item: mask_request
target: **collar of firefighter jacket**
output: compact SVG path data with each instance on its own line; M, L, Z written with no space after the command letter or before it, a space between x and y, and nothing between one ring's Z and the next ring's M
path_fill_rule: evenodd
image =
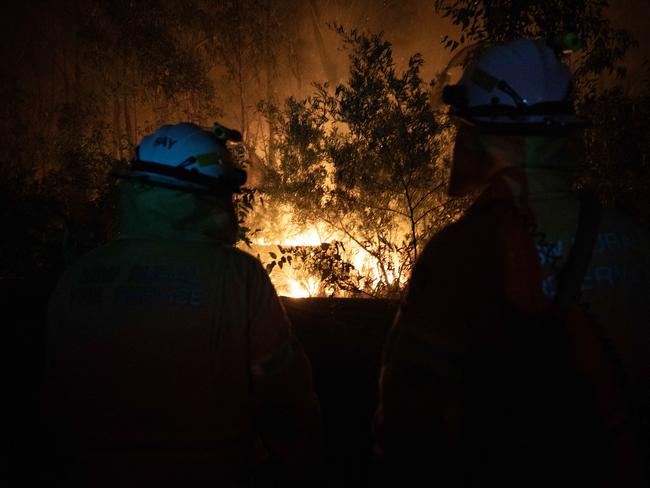
M162 187L143 185L137 182L125 182L121 188L120 201L120 218L118 232L120 238L138 238L189 241L204 241L229 242L229 237L233 232L233 214L229 212L226 204L216 199L202 197L196 194Z

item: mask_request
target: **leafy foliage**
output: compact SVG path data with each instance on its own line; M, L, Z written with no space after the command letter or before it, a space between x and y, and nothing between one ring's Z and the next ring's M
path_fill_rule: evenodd
M242 242L249 247L253 244L251 238L261 229L252 229L246 225L250 215L253 210L259 196L259 190L254 188L240 187L240 193L234 196L234 200L239 224L238 241ZM242 142L235 144L231 144L229 148L231 154L239 167L244 169L250 166L251 162L246 148Z
M326 84L316 84L314 95L302 100L289 98L281 109L270 104L262 107L273 122L275 138L272 142L277 160L269 162L266 190L272 200L291 199L295 206L294 220L298 222L325 222L331 231L353 242L376 263L376 276L360 279L353 273L354 267L343 266L337 280L340 288L373 295L390 295L398 292L415 261L419 250L433 232L453 219L459 204L449 202L445 197L447 169L439 139L445 127L443 120L429 107L427 91L419 74L424 60L418 55L412 56L405 71L398 74L394 64L391 46L382 36L343 30L336 27L350 53L351 66L348 80L332 89ZM323 262L319 275L323 275L331 264Z
M648 95L637 97L629 97L619 88L615 88L592 100L582 109L585 114L597 123L586 135L586 155L582 178L588 184L597 187L602 198L606 204L620 206L639 218L646 226L650 227L650 141L648 137L650 130L650 99Z
M33 175L33 168L25 167L21 161L0 161L5 177L0 188L0 209L8 230L0 248L0 278L19 278L39 276L44 273L56 273L78 256L105 241L111 232L113 221L113 192L116 183L109 175L109 171L121 163L97 148L102 145L100 135L94 137L82 138L73 145L67 145L66 141L50 146L50 157L56 157L59 164L49 172Z
M356 294L360 291L373 285L346 259L344 243L338 241L330 243L323 243L317 246L278 246L281 255L269 251L269 256L273 259L266 266L267 271L270 275L276 267L281 269L286 265L298 270L296 277L299 285L311 295L320 294L335 295Z
M215 64L206 51L195 49L196 38L204 36L195 14L203 0L151 2L65 0L43 13L40 2L26 2L3 17L1 52L7 59L14 58L13 48L20 45L21 64L0 67L0 92L3 102L0 112L0 143L3 148L0 165L3 187L2 214L12 222L10 237L2 242L1 276L18 276L58 269L70 259L105 241L111 233L113 207L111 197L115 181L108 175L112 170L125 165L140 137L162 124L182 120L208 125L220 115L214 81L208 74ZM244 207L253 200L243 198Z

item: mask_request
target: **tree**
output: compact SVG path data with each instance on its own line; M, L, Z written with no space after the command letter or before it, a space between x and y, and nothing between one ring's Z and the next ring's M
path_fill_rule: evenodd
M646 95L631 97L620 88L614 88L591 101L584 110L590 120L598 121L586 135L586 156L584 161L582 178L585 184L589 184L597 187L601 198L606 205L619 207L634 215L646 226L650 228L650 141L648 137L650 130L650 96Z
M0 163L3 184L2 215L12 215L12 237L3 245L2 276L24 275L27 271L58 267L61 262L61 246L80 254L105 240L110 232L110 198L115 184L108 174L115 167L124 164L139 137L161 123L179 119L199 122L214 121L217 110L212 82L207 76L211 66L200 54L189 50L193 4L198 1L176 2L81 1L65 0L43 13L43 3L28 0L4 16L1 48L6 60L18 56L17 63L0 67L0 92L5 102L0 113L0 142L4 148ZM14 45L20 47L14 55Z
M423 245L434 232L456 217L461 203L448 201L446 197L447 168L440 139L444 134L444 122L429 106L427 90L419 74L423 61L419 55L412 56L405 71L399 74L394 67L391 45L381 36L338 29L349 52L351 66L348 80L332 90L328 84L316 84L314 95L302 100L289 98L281 109L271 105L263 107L267 116L271 115L275 125L274 151L277 156L277 165L270 164L264 191L272 200L283 202L290 198L294 208L293 219L298 222L321 222L334 241L347 241L367 256L374 266L361 274L350 262L354 259L348 250L332 247L320 269L319 278L330 285L330 292L343 291L379 296L393 295L399 292ZM332 260L348 264L341 267L332 267ZM332 280L332 269L340 274ZM269 263L271 269L279 260Z

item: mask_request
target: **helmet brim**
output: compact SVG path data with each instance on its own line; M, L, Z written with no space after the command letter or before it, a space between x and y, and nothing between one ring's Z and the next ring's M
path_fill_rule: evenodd
M240 193L247 179L247 172L239 168L231 168L219 178L215 178L193 171L152 162L137 160L132 160L130 170L116 170L111 173L115 178L135 180L148 184L185 191L207 193Z
M498 115L500 116L477 116L469 113L456 111L451 110L448 115L453 118L467 125L486 132L539 135L560 135L575 130L588 128L591 124L587 121L575 115L568 114L564 115L542 115L512 116Z

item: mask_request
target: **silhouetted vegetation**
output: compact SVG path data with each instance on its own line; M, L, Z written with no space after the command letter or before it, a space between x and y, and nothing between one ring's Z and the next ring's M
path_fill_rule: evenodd
M331 287L382 294L395 292L395 277L406 277L421 243L458 212L444 199L445 151L453 135L427 104L427 82L420 73L424 58L414 54L405 68L396 69L389 40L353 28L366 23L373 2L360 2L346 10L339 1L326 6L318 2L208 2L201 0L150 2L66 0L51 8L33 0L18 4L2 18L4 64L0 69L0 120L2 215L9 225L1 248L0 277L23 277L60 269L65 263L108 238L112 230L113 169L124 165L138 139L163 123L187 120L206 125L226 116L245 133L249 152L257 151L268 177L265 187L272 199L285 199L298 209L297 219L321 218L355 240L380 262L378 279L355 275L340 252L326 252L334 275L321 276ZM595 124L587 134L583 178L597 187L606 203L625 207L648 223L648 100L620 89L602 89L602 79L610 73L612 83L625 76L624 54L635 45L629 33L615 28L606 17L606 0L477 2L437 0L436 10L462 28L459 37L444 40L450 49L480 41L502 40L521 35L546 37L571 30L584 40L585 48L570 58L578 77L579 110ZM343 68L334 60L322 22L333 11L349 25L344 40L351 58L351 74L341 83ZM328 83L319 84L307 100L298 96L280 103L291 86L306 86L305 67L313 51ZM382 2L381 13L406 26L417 10L392 2ZM290 20L292 12L308 20L315 41L309 44ZM247 194L243 202L245 210L259 204L255 194ZM258 100L266 101L263 115L257 111Z
M274 138L270 143L276 158L268 164L265 191L273 199L282 201L289 197L294 207L293 219L300 224L322 222L330 233L357 244L377 265L373 273L362 273L348 262L337 265L346 255L318 252L310 262L325 289L380 296L398 293L406 280L421 248L433 233L458 216L460 204L446 198L447 162L445 158L448 129L445 118L431 109L426 85L419 72L424 59L418 54L411 57L405 72L399 73L396 69L390 43L381 36L345 31L340 26L338 30L350 54L350 71L348 79L335 87L316 83L314 95L302 100L289 98L281 108L267 104L265 110L272 122ZM302 259L288 263L299 266L307 262ZM302 250L284 249L289 256Z

